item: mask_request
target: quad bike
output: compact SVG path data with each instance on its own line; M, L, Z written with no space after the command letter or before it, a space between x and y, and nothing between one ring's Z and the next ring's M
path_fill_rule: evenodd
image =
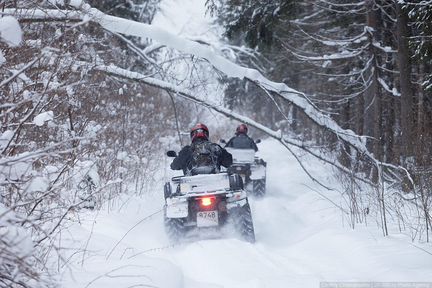
M228 169L228 173L235 173L240 174L242 178L244 183L245 189L253 195L259 197L264 196L266 191L266 162L262 159L255 156L255 151L252 149L242 149L230 148L226 147L227 151L232 154L233 158L233 163Z
M164 212L164 222L166 232L171 241L176 242L194 233L204 233L209 231L216 232L218 235L229 227L233 227L243 240L253 243L255 242L255 236L251 212L246 192L243 189L243 185L242 178L237 174L219 173L217 174L202 174L191 176L183 176L173 177L171 181L165 183L164 190L165 201ZM172 158L174 154L170 151L166 154Z

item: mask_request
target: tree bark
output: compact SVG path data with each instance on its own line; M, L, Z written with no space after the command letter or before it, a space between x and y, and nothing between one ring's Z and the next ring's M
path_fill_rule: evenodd
M406 11L402 9L401 5L396 2L397 24L397 29L396 30L398 42L398 63L400 73L399 80L401 96L401 131L402 157L405 165L407 159L413 155L414 141L414 129L413 96L411 78L411 68L409 46L408 39L409 35L408 24L408 16Z
M375 65L371 63L371 67L369 67L367 78L370 79L370 82L365 84L370 86L367 89L364 94L365 101L364 106L364 133L369 136L375 136L375 127L376 129L375 120L376 115L375 111L376 101L378 100L377 89L378 88L377 81ZM375 52L372 44L375 40L376 31L377 23L377 16L373 6L374 6L374 1L368 0L365 3L367 9L366 20L366 25L371 28L372 28L368 34L369 40L369 57L374 57L373 62L376 62ZM368 140L368 148L371 152L375 150L376 140L372 142Z
M370 85L366 92L366 102L367 110L365 115L366 127L366 133L369 135L374 137L374 141L372 146L372 150L376 159L382 160L383 156L382 149L383 144L382 125L383 127L382 118L382 98L383 96L378 81L378 67L379 51L376 50L373 44L375 42L380 42L380 16L375 6L376 5L375 1L366 1L367 9L367 23L368 27L372 28L369 34L370 40L369 56L373 57L370 70Z

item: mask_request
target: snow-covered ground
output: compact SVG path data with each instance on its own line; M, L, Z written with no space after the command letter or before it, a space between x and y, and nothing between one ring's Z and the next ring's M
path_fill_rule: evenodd
M379 228L374 226L359 226L354 230L345 225L339 209L315 192L319 187L311 181L296 162L281 145L274 141L267 140L260 144L260 154L268 163L268 193L264 199L251 199L257 241L254 245L234 238L228 238L194 241L171 247L164 231L162 214L163 196L162 187L155 187L154 193L142 198L132 198L124 203L119 202L117 207L89 213L83 217L81 224L70 227L68 235L64 234L63 239L75 239L69 245L84 247L87 252L73 255L69 260L70 272L64 274L63 287L119 288L124 287L223 287L227 288L236 287L319 287L319 281L432 281L432 256L412 245L408 237L403 235L382 236ZM309 160L309 166L314 167L315 172L325 176L329 169L317 161ZM337 202L337 195L327 192L320 190Z

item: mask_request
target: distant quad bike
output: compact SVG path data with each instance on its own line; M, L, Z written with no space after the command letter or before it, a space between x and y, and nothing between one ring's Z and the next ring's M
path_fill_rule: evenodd
M227 227L232 226L242 239L251 243L255 243L255 237L251 211L246 192L243 189L243 185L242 178L237 174L220 173L218 174L202 174L191 176L183 176L173 177L171 181L165 183L164 190L165 201L164 212L164 221L166 233L172 242L180 241L184 238L195 233L215 232L219 235ZM166 154L171 157L175 156L175 151L170 151Z
M244 184L245 190L257 197L263 197L266 192L266 167L267 163L262 159L255 156L255 150L251 149L242 149L230 148L226 147L225 149L232 154L233 158L233 163L228 169L228 173L234 173L238 174L242 177Z

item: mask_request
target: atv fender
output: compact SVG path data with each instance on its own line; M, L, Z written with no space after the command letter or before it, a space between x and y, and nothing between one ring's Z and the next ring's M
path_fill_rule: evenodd
M248 202L246 198L236 201L232 202L227 202L227 209L229 210L233 208L240 207L241 207L245 206Z
M187 199L170 198L166 198L166 207L165 205L166 212L166 217L169 218L184 218L188 216L188 203Z

